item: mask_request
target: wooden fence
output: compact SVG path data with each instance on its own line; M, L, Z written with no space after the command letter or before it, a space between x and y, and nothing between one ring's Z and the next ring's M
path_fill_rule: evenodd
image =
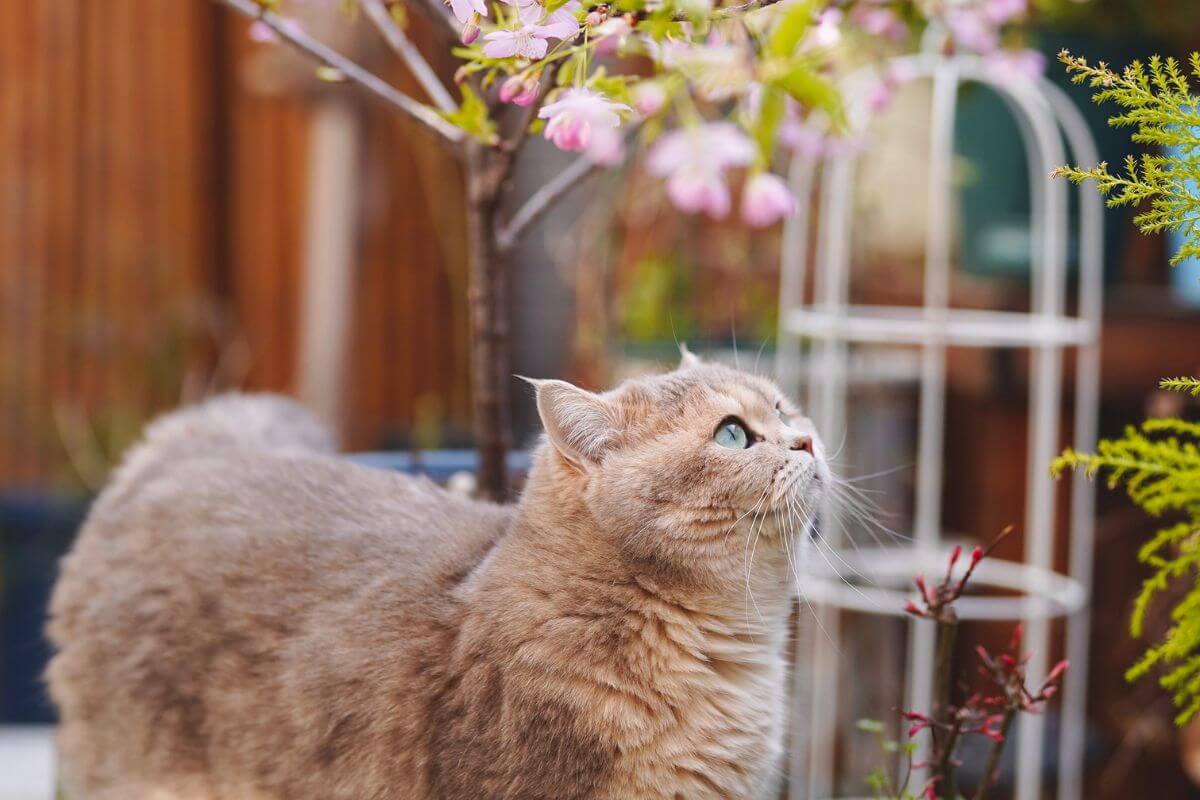
M312 110L335 95L350 102L360 138L352 312L340 422L350 447L373 447L391 431L406 429L418 413L462 424L467 416L466 323L460 202L453 163L410 129L345 86L325 87L278 49L249 42L245 22L209 0L24 0L0 14L0 486L101 475L107 459L149 414L216 387L289 391L295 384ZM385 56L373 45L358 49L356 56L377 62Z

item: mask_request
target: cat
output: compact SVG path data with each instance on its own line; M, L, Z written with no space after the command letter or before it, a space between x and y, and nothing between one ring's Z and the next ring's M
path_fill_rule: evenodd
M183 800L366 800L767 798L778 788L786 713L785 652L793 596L789 559L830 480L822 443L809 423L770 381L696 358L685 350L679 368L596 394L558 380L532 381L545 432L519 503L504 507L450 494L424 479L359 466L336 456L331 438L291 401L260 395L228 395L155 421L95 503L56 584L47 632L57 649L46 676L61 719L58 741L72 800L179 798Z

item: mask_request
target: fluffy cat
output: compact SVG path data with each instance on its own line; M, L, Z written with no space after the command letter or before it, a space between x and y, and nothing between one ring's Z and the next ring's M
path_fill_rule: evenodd
M519 503L505 508L450 495L427 481L360 467L335 457L329 437L300 409L280 398L229 395L154 423L96 502L63 570L52 601L49 634L58 649L47 677L61 716L59 743L73 800L129 800L137 798L315 800L766 798L777 785L785 720L785 648L791 600L788 556L829 479L821 444L809 422L767 380L698 360L686 352L678 370L594 394L560 381L534 381L545 435Z

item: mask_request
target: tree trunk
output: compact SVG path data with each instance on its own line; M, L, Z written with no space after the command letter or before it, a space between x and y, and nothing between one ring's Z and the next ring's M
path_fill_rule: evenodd
M509 447L509 403L508 396L510 331L508 266L498 247L496 237L501 164L496 163L495 153L473 142L468 145L466 163L470 317L471 321L471 361L474 433L479 462L477 476L479 497L496 501L506 500L508 492L507 454Z

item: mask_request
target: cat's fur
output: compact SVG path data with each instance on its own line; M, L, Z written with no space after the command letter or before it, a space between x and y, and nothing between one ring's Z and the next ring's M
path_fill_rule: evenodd
M779 420L776 406L794 412L770 382L686 356L679 370L596 395L557 381L537 382L538 407L548 432L518 506L502 507L455 497L425 481L356 466L334 456L325 434L293 404L270 397L232 396L171 415L152 426L96 503L63 571L52 601L50 688L61 714L60 746L74 800L134 800L141 798L270 800L756 798L768 795L779 767L785 711L784 654L790 599L787 554L828 477L820 444L804 419ZM725 449L712 440L720 420L739 416L761 440L745 450Z

